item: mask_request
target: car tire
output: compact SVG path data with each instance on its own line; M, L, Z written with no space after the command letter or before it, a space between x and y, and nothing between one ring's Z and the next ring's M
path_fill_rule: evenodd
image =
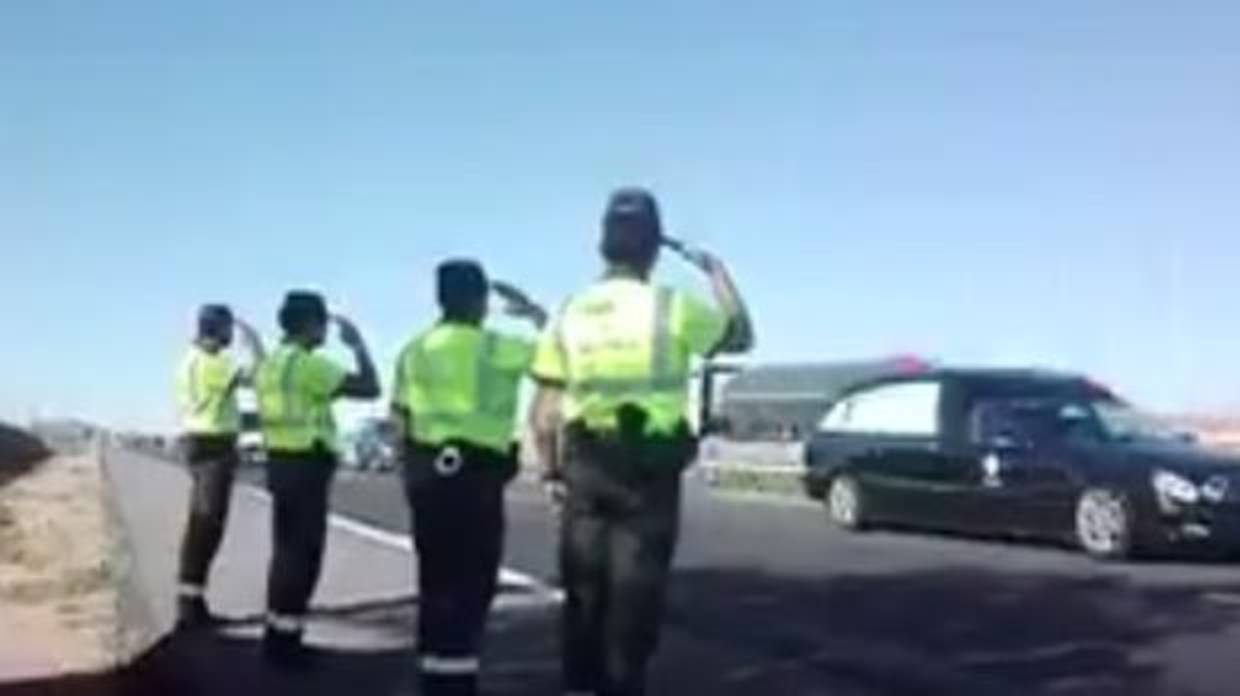
M840 474L832 479L824 498L824 503L829 521L837 527L851 531L858 531L865 528L865 496L857 479L847 474Z
M1097 559L1112 561L1130 558L1133 552L1136 521L1132 506L1125 494L1106 488L1089 488L1082 492L1077 502L1074 519L1075 541L1089 555Z

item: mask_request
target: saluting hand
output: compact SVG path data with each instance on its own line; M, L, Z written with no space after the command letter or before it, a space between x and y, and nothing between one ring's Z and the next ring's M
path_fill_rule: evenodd
M261 336L257 330L248 322L239 318L234 318L234 325L241 335L243 340L252 354L253 364L256 365L264 360L266 355Z
M685 246L681 246L677 249L681 255L687 262L708 274L713 274L723 267L722 261L712 253L704 250Z
M491 285L492 289L505 303L504 311L511 316L521 318L529 318L540 324L546 321L546 311L531 299L525 293L509 283L502 281L493 281Z
M258 332L253 326L243 319L238 317L234 319L234 324L239 331L249 337L253 337L258 336Z
M506 302L506 311L515 315L521 315L527 312L533 303L524 292L509 283L502 281L496 281L492 282L492 290Z
M334 315L333 318L338 327L341 342L348 347L354 349L359 349L364 347L364 341L357 327L348 319L339 315Z

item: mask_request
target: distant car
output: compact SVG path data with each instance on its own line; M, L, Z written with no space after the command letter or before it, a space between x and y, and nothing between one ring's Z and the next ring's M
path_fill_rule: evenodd
M824 502L829 519L848 530L883 523L982 534L998 533L1072 541L1094 557L1113 559L1188 543L1231 553L1240 539L1240 458L1203 448L1190 436L1177 432L1132 408L1105 388L1081 377L1038 371L934 369L870 382L847 391L830 409L806 446L807 494Z
M258 410L258 403L257 396L251 386L245 385L238 390L237 396L240 413L240 431L238 439L238 448L241 462L243 466L264 466L267 460L266 444L262 432L261 419Z
M241 415L241 429L238 439L238 448L242 465L250 466L260 466L266 463L266 451L264 439L261 430L259 415L256 411L243 411Z
M345 437L344 456L346 466L362 471L388 472L394 470L396 465L396 450L395 433L390 422L383 419L365 419L356 430Z

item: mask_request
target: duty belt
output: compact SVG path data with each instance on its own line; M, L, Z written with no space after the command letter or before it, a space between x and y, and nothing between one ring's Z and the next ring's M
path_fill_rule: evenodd
M448 445L441 450L434 461L434 468L437 474L445 478L449 478L458 474L465 465L465 460L464 456L456 446Z
M421 443L414 441L406 441L406 462L409 474L419 481L435 479L446 480L468 475L497 475L506 481L516 474L516 453L503 454L457 440L437 444Z
M667 435L642 435L609 431L594 431L579 421L568 424L566 433L570 447L586 455L581 463L603 469L621 480L633 482L671 475L679 475L692 461L696 454L696 442L687 425L683 425L676 433Z

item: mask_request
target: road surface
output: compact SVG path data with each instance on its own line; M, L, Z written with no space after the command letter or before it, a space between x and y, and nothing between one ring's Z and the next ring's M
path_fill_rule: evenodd
M1061 694L1072 696L1231 696L1240 679L1240 567L1179 563L1101 565L1063 549L885 532L851 535L829 530L816 506L718 496L690 483L663 645L652 672L652 695L679 694L802 696ZM213 638L166 638L144 662L146 672L170 681L148 692L202 696L251 694L416 694L411 637L418 601L411 588L416 566L404 540L407 512L395 477L342 474L336 484L328 562L310 635L325 657L315 674L294 680L267 672L256 655L268 545L268 505L257 489L243 485L237 492L225 547L212 585L212 601L237 619L229 630ZM134 533L137 559L161 622L170 622L171 578L187 483L184 472L167 463L129 452L112 452L109 464L126 521ZM557 692L556 605L543 593L509 586L489 626L485 681L490 696L548 696ZM509 493L508 573L554 584L555 523L534 489L519 483ZM82 690L56 693L98 693L89 682Z
M337 492L348 496L359 484L370 489L358 502L368 506L366 496L376 492L395 533L336 513L331 520L323 578L315 597L307 636L320 658L315 671L297 676L273 672L258 657L267 566L270 556L270 501L260 489L244 483L235 490L225 543L212 574L210 602L230 620L218 634L166 635L149 654L117 678L91 676L52 683L0 684L2 696L159 696L328 695L409 696L417 695L413 633L419 601L416 592L416 559L401 528L404 513L394 480L352 481L345 478ZM171 625L176 557L189 489L188 474L179 466L140 453L108 451L106 467L133 557L131 562L155 626L166 630ZM502 590L488 627L483 683L486 696L545 696L558 693L557 601L554 591L508 568L501 575ZM751 673L750 655L740 647L683 631L668 631L662 651L670 667L653 674L651 694L707 693L720 696L749 695L756 689L775 694L832 694L836 696L865 696L880 692L858 686L848 675L806 675L795 669Z
M769 693L808 694L832 693L825 683L847 685L859 693L1136 694L1236 694L1240 676L1240 565L1200 563L1099 564L1068 549L893 532L856 535L830 529L817 506L717 495L692 482L687 489L683 533L670 602L669 635L690 636L720 655L733 685ZM509 494L508 566L552 582L555 578L554 524L535 489L518 483ZM333 504L339 511L389 529L405 529L407 514L394 477L345 475L337 485ZM686 668L665 659L656 664L656 672ZM788 691L769 690L775 679Z

